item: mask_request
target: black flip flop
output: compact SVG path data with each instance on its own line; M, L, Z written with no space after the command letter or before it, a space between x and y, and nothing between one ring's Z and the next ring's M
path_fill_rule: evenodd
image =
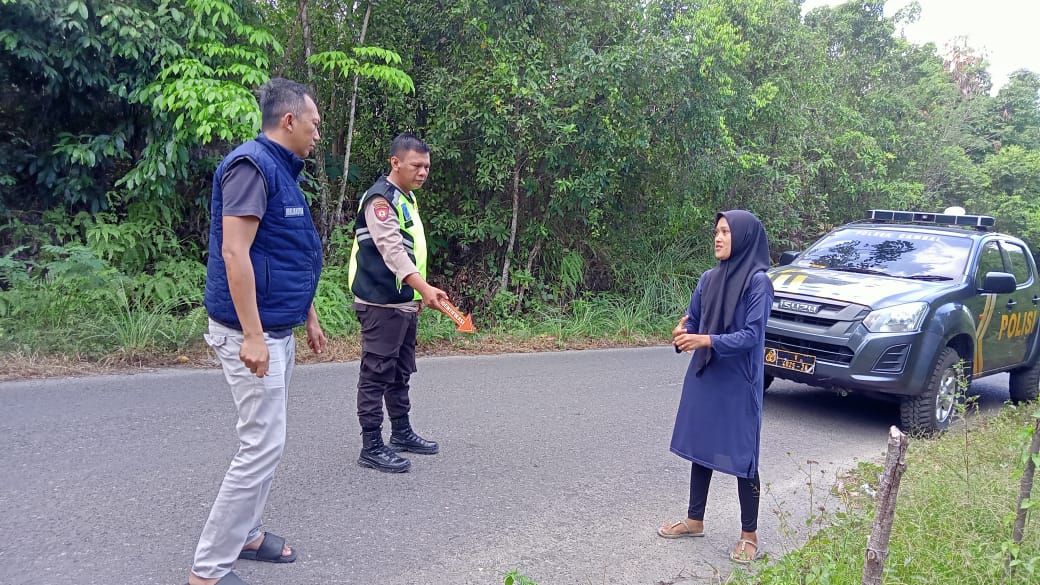
M291 554L286 556L281 555L285 545L285 539L272 533L265 533L262 542L257 550L242 550L237 558L241 559L275 563L290 563L295 561L297 557L297 553L295 548L291 549Z

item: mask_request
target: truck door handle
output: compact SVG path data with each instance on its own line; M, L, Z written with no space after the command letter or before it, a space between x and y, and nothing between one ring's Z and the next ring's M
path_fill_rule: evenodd
M1034 297L1032 297L1032 301L1034 305L1038 305L1036 304L1040 303L1040 296L1034 295Z
M1006 306L1008 310L1010 310L1014 308L1017 304L1016 300L1011 299L1007 302Z

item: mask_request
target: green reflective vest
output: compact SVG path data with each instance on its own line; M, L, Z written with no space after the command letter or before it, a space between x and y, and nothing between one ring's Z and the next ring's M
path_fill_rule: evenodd
M412 194L405 194L387 180L384 174L360 198L355 225L355 238L352 247L348 279L351 291L358 299L375 304L397 304L421 300L421 295L402 281L386 266L369 232L365 215L365 208L376 195L387 200L396 213L405 250L418 269L419 274L426 280L427 268L427 248L424 230L415 198Z

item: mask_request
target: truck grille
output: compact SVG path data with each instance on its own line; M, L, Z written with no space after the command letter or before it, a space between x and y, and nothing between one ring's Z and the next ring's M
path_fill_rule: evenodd
M851 364L854 352L846 345L814 341L800 337L801 332L807 337L827 337L833 339L847 339L868 312L869 308L861 305L798 295L783 293L775 296L769 319L770 329L793 333L793 335L783 335L766 331L767 346L779 349L816 356L818 360L845 365Z
M813 355L820 360L843 364L851 363L853 356L852 350L844 346L810 341L797 338L766 333L766 346L778 349Z
M788 322L800 323L814 325L824 327L829 327L838 321L832 318L820 317L791 312L787 312L775 309L771 310L771 316L776 319Z
M793 330L830 337L848 337L855 328L869 312L869 308L861 305L787 294L777 294L774 299L769 319L772 325L780 329Z

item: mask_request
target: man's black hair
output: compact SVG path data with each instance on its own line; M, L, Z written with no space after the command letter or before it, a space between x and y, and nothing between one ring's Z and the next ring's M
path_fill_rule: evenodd
M429 153L430 149L427 143L412 133L403 133L395 137L391 145L390 152L390 156L399 156L405 152L410 151L421 153Z
M292 113L298 117L305 106L305 97L309 97L314 100L313 94L307 86L294 81L283 78L273 78L259 88L259 102L262 114L262 128L266 130L277 127L279 121L285 113Z

